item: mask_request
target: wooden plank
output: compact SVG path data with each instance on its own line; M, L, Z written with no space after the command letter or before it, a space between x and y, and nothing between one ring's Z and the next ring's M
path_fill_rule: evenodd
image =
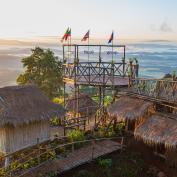
M68 155L66 158L62 159L55 159L51 161L44 164L38 168L28 174L25 174L25 177L37 177L40 173L41 175L51 171L57 171L60 173L62 173L66 171L71 169L88 162L94 159L107 154L121 149L121 147L120 143L109 140L103 140L103 141L95 143L93 144L95 145L90 145L81 148L69 154ZM93 147L94 146L94 150L93 152Z

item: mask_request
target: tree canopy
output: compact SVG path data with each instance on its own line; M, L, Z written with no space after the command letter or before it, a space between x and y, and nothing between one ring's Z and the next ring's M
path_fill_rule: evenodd
M62 63L54 54L50 49L44 49L37 47L36 48L31 50L32 54L29 56L22 59L23 66L25 69L24 73L20 74L18 78L17 79L17 83L22 85L31 83L36 84L51 98L61 95L62 91L62 67Z

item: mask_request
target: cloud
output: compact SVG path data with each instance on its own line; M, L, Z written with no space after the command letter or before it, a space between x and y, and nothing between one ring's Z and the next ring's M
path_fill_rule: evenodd
M170 28L169 24L166 23L168 22L163 22L160 26L159 30L163 32L172 32L173 31L171 27Z

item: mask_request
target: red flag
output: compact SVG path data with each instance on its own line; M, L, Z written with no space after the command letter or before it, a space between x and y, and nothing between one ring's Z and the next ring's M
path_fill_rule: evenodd
M84 36L81 41L87 41L85 40L89 39L90 30L88 30L86 34Z

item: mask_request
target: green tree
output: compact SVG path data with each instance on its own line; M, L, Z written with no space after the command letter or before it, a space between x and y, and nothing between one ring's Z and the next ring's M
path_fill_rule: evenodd
M62 91L62 66L62 62L58 60L58 57L54 56L54 53L49 49L42 49L38 47L35 47L37 48L31 50L32 54L29 56L22 59L23 66L25 69L24 73L20 74L18 78L17 79L17 83L21 85L33 83L38 85L50 98L61 95Z

